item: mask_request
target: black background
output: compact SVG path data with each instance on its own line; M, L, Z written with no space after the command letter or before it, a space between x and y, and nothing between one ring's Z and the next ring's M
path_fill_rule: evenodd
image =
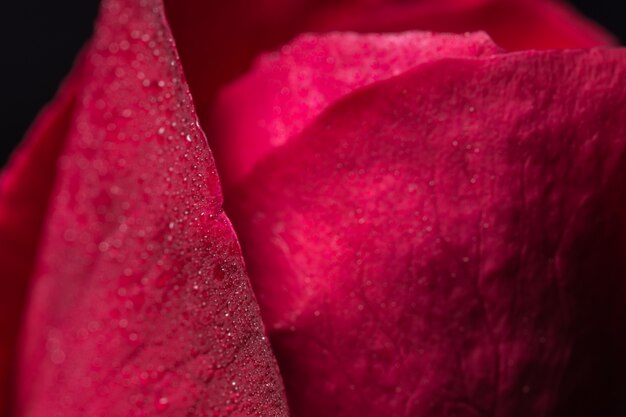
M69 72L74 58L85 41L91 33L99 2L95 0L27 0L15 1L3 0L3 4L0 8L0 29L2 33L0 39L5 43L1 56L4 75L0 79L2 91L1 99L2 103L2 134L0 146L0 167L4 164L11 151L19 141L37 113L46 102L50 100L63 77ZM571 0L573 4L584 14L604 26L621 40L622 44L626 43L626 14L622 7L623 0Z

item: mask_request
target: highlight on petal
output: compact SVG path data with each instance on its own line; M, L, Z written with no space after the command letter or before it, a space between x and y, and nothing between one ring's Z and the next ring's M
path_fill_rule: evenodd
M227 196L229 217L233 220L285 384L292 413L299 416L462 415L555 416L620 415L625 412L626 345L625 214L626 198L626 51L599 49L586 51L549 51L435 59L404 73L353 91L336 101L261 161ZM246 84L251 95L278 97L264 91L273 85L251 75ZM326 49L328 57L341 58L340 47ZM242 104L241 120L246 122L251 106ZM347 44L354 42L353 34L344 36Z
M223 90L218 99L213 124L219 132L219 136L227 139L214 141L212 148L220 165L221 178L226 188L245 177L257 162L298 134L332 103L355 90L378 81L395 76L423 63L443 57L484 56L498 53L499 49L484 33L470 34L464 36L446 35L418 32L408 32L401 34L358 35L354 33L337 33L325 35L304 34L282 48L280 52L266 54L259 59L251 72Z
M240 249L230 223L222 212L222 197L212 156L197 120L159 1L105 1L95 36L85 56L84 73L71 116L64 123L67 127L64 147L56 163L56 178L36 262L20 352L17 415L30 417L79 416L287 416L287 412L281 380L262 325L259 310L243 266ZM43 138L48 146L54 145L53 138Z

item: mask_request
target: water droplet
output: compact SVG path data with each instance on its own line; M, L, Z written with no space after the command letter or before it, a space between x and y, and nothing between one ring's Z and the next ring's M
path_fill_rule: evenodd
M163 396L164 397L160 397L156 402L155 406L158 412L159 411L163 411L169 408L169 400L167 397Z

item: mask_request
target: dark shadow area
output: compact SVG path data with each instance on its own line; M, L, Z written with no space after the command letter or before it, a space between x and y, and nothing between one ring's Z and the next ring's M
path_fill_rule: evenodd
M51 100L60 83L69 72L77 54L91 34L99 3L99 0L66 0L60 1L38 0L24 0L22 1L4 1L0 7L0 27L3 53L2 62L3 69L1 102L2 128L2 138L0 142L0 167L4 165L11 152L19 142L37 114L45 104Z

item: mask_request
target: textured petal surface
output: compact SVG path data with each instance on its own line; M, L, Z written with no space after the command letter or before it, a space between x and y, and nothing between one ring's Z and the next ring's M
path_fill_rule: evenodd
M498 47L483 33L464 36L448 35L436 35L420 32L407 32L403 34L385 35L331 34L326 36L304 35L282 48L280 53L267 54L259 59L251 72L223 91L216 106L215 125L219 126L220 136L227 139L215 142L213 149L219 162L223 182L227 188L237 182L249 172L257 162L298 134L328 106L342 97L357 89L381 80L395 76L425 62L442 57L484 56L500 52Z
M299 135L267 157L227 199L283 376L294 416L576 416L625 414L626 328L625 250L626 164L626 52L622 50L595 50L535 52L436 60L398 76L367 86L334 103Z
M57 163L57 176L37 262L23 337L19 387L19 415L32 417L75 416L253 416L285 416L286 410L282 385L264 331L233 229L221 210L222 200L218 179L206 139L200 130L159 1L114 1L105 1L94 39L85 56L86 62L72 117L67 122L67 143Z

